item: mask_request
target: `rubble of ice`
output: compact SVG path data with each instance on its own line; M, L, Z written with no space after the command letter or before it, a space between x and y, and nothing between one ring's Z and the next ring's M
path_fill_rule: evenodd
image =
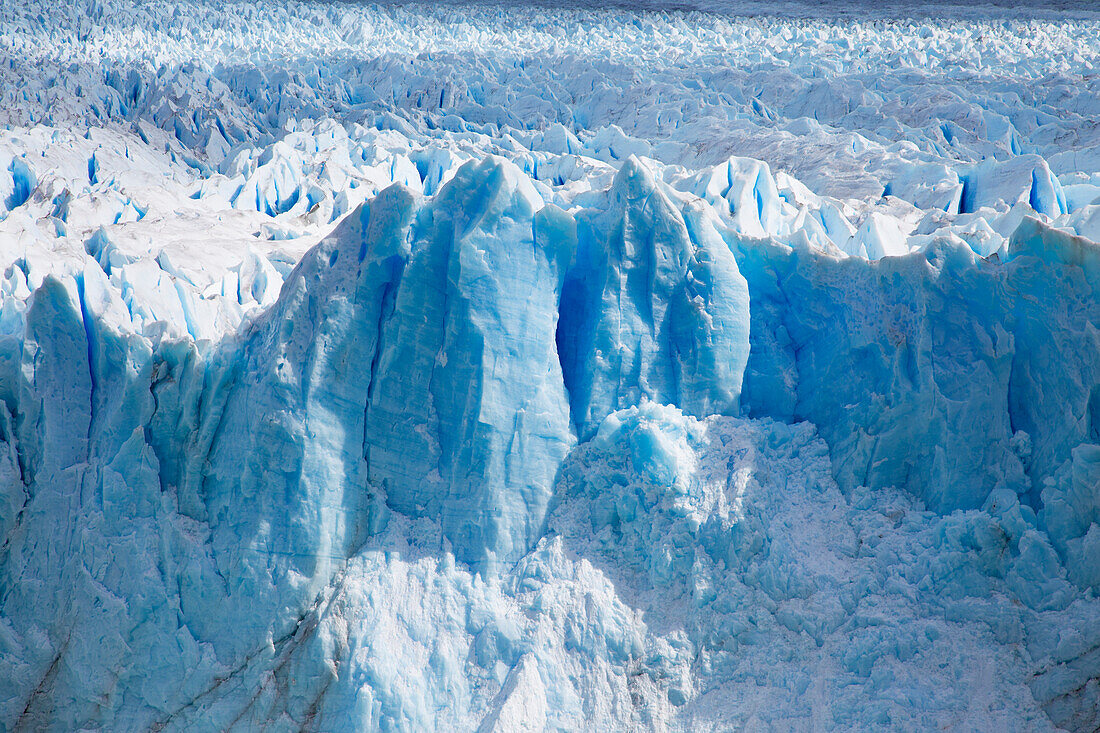
M538 7L280 2L13 0L0 11L0 730L76 730L1094 730L1100 723L1100 320L1100 14L964 10L944 17L872 18L864 11L741 15Z

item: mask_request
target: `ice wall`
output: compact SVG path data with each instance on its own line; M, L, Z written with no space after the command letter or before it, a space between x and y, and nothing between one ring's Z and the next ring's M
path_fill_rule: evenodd
M938 511L979 507L994 488L1010 488L1037 510L1040 490L1079 443L1094 441L1093 389L1100 378L1098 359L1095 245L1026 219L1013 233L1006 258L980 258L967 246L945 242L910 255L871 262L822 256L812 251L734 239L732 244L751 287L753 323L752 342L743 401L750 414L809 420L818 425L834 451L837 479L842 486L900 486L910 489Z
M1100 381L1097 244L1100 194L1091 82L1100 27L1093 21L837 21L618 12L433 8L96 1L49 9L16 0L0 12L0 239L0 729L333 730L1095 729L1100 723Z
M526 175L502 159L467 162L434 197L392 186L353 213L293 269L275 303L217 345L167 338L154 343L134 332L128 308L94 260L69 280L47 276L28 298L22 334L5 337L3 370L5 684L14 691L3 714L21 725L75 726L100 722L241 724L236 696L286 664L344 587L351 567L397 523L427 521L454 562L495 576L551 536L613 530L615 559L604 572L648 573L654 588L671 584L708 605L737 597L698 567L698 550L729 569L780 556L745 531L742 489L667 498L669 511L690 529L627 540L626 527L654 515L653 499L615 498L604 489L576 506L567 482L593 480L568 463L579 437L595 456L638 408L647 416L629 439L631 465L652 475L650 493L680 486L678 475L696 470L695 448L673 448L684 414L737 413L739 399L750 414L815 423L830 452L814 481L838 482L840 502L900 489L920 499L925 523L973 509L1005 517L1013 566L984 569L1039 615L1016 623L1047 629L1082 591L1097 584L1094 480L1096 351L1096 246L1029 220L1019 225L1003 262L949 242L903 257L868 262L746 238L632 159L588 209L567 212L544 203ZM1093 698L1073 687L1092 672L1086 657L1072 657L1034 693L1053 715L1086 721ZM329 706L341 699L314 670L287 696L272 689L270 703L294 721L317 712L295 695ZM494 720L507 719L510 699L546 683L517 650ZM815 639L844 627L843 617L805 608L780 622ZM759 589L782 606L792 598L833 597L817 580L801 591L766 574ZM941 591L969 597L989 589L982 573ZM695 698L697 683L683 680L667 690L674 707ZM140 659L167 659L163 673L152 679ZM608 653L604 662L629 665L637 652ZM341 653L319 637L321 658ZM477 709L476 695L451 712ZM1055 653L1034 640L1036 657Z

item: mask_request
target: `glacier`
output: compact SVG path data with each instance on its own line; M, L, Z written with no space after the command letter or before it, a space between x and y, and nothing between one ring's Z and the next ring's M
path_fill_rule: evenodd
M717 3L700 10L486 5L83 0L66 5L16 0L0 10L0 730L125 730L1092 730L1100 725L1100 150L1096 78L1100 14L1087 7L1054 10L935 5L876 16L868 8Z

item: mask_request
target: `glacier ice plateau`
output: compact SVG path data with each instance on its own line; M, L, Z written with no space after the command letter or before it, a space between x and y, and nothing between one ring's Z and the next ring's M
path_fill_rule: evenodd
M1100 64L1100 11L928 6L906 18L783 2L761 14L744 2L716 3L717 12L476 5L184 0L13 0L0 7L0 730L662 730L1094 730L1100 727Z

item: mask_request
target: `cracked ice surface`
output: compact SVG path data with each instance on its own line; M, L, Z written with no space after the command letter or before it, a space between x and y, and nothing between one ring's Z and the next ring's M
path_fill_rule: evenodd
M1092 729L1100 724L1100 155L1097 13L956 8L943 19L885 20L782 3L775 16L489 6L374 6L324 3L76 2L64 6L21 0L0 7L0 727L5 729L328 730Z

